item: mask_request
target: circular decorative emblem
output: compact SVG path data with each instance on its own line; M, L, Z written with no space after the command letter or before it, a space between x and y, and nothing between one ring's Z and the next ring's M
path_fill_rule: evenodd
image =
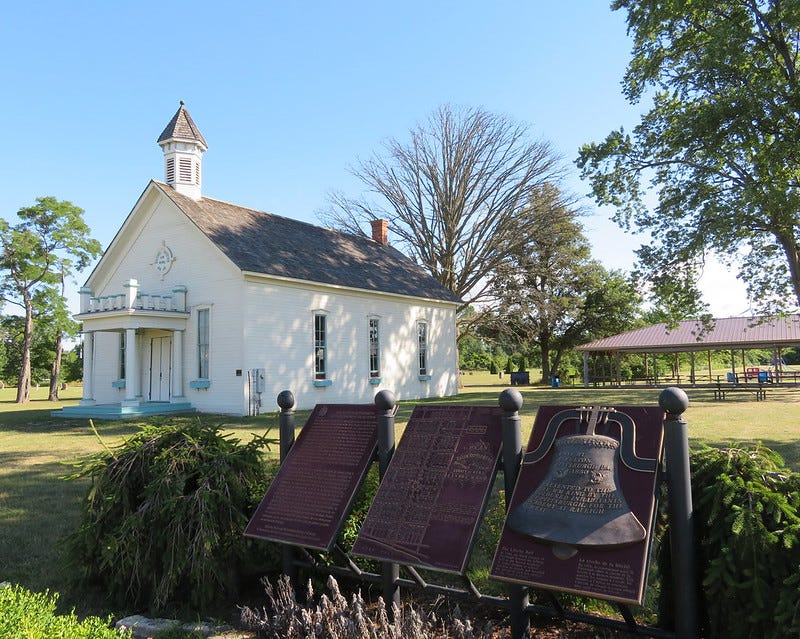
M164 244L158 251L155 256L154 265L157 271L163 276L169 271L174 260L174 257L171 249Z

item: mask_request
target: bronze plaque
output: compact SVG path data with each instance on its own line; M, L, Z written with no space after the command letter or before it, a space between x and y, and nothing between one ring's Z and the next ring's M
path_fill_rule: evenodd
M466 570L469 556L494 478L501 449L502 435L501 412L500 408L463 406L416 406L353 547L354 554L375 559L463 574Z
M655 407L574 407L544 406L539 408L490 573L496 579L634 604L643 602L651 533L656 504L657 467L661 459L664 411Z
M373 405L317 405L313 411L275 477L245 531L246 536L323 550L332 548L377 449L377 408Z

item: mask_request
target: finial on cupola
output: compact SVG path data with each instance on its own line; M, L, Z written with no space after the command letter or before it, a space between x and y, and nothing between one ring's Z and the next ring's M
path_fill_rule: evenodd
M157 142L163 148L165 163L165 181L177 191L195 200L200 200L202 196L201 184L202 170L202 155L208 147L202 135L186 109L184 101L180 100L179 108L159 137Z

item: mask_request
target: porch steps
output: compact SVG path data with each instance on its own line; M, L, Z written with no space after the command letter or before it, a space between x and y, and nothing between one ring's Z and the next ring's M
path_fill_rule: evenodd
M94 419L116 420L150 416L155 415L178 414L195 413L196 409L188 402L173 403L167 402L149 402L134 406L123 406L119 404L103 404L91 406L83 406L77 405L67 406L59 410L51 411L51 416L56 418L73 419L85 418Z

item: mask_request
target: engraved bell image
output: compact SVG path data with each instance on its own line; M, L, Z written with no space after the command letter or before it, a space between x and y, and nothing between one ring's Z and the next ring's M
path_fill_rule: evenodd
M565 436L554 440L553 460L542 482L526 500L510 513L507 524L514 531L554 545L576 547L614 547L640 542L646 538L646 530L631 511L619 486L617 470L620 459L619 448L620 442L612 437L594 434Z

